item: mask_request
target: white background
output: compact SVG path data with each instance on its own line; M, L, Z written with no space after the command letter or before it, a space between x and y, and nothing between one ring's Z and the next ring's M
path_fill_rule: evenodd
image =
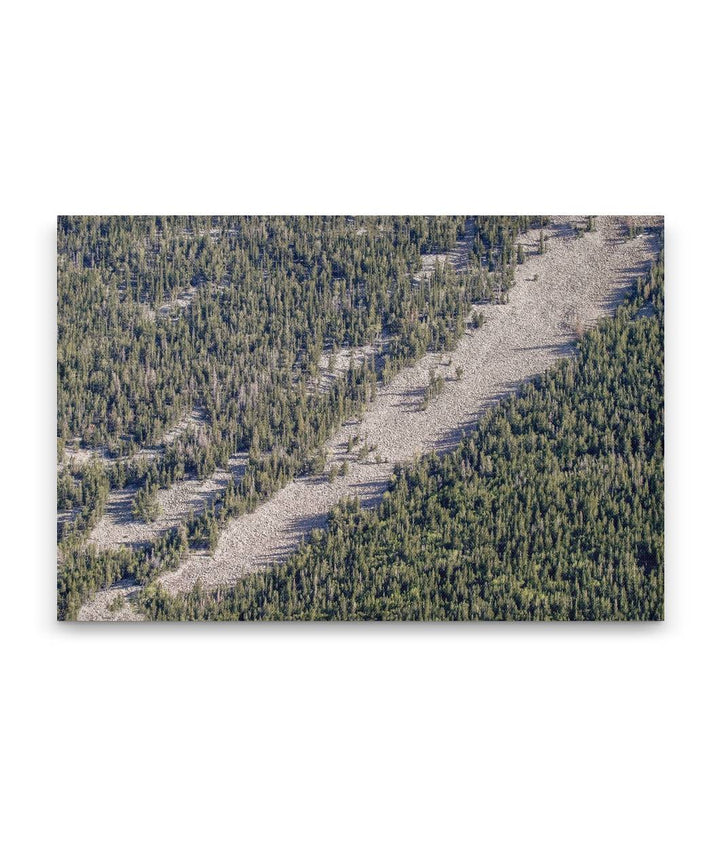
M239 853L260 854L538 853L563 854L710 853L717 845L710 814L717 809L717 463L717 100L716 25L705 2L553 2L163 3L13 3L3 13L2 347L3 391L2 587L4 852L15 854ZM667 220L667 621L649 626L68 626L54 623L55 216L59 213L665 213Z

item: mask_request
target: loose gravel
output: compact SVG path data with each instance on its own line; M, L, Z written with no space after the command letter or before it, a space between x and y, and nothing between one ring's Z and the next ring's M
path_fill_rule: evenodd
M122 546L140 546L178 525L188 517L191 511L197 514L202 512L206 505L212 506L216 497L232 478L239 479L244 471L248 454L242 453L231 457L227 468L216 471L211 479L187 479L175 483L168 488L157 491L161 513L155 521L146 523L135 519L132 514L132 503L137 493L136 487L112 491L107 500L105 513L90 534L88 541L102 549L116 548Z

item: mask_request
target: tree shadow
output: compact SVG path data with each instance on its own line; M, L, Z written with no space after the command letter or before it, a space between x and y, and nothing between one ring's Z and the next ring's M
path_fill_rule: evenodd
M329 516L329 512L323 512L319 513L311 514L293 520L286 530L294 536L300 535L302 539L310 534L313 529L319 529L324 527L328 520Z
M577 234L576 228L577 224L568 222L558 222L554 221L547 227L543 229L548 238L561 239L574 238ZM579 223L581 218L577 218Z
M401 408L403 412L410 413L417 412L418 406L426 390L427 386L419 386L412 389L406 390L401 392L393 393L393 396L401 400L391 403L391 407Z
M432 449L439 455L452 454L466 435L477 429L479 422L484 414L500 402L517 393L526 380L514 382L510 382L497 386L492 394L485 397L482 403L470 417L446 432L432 444Z

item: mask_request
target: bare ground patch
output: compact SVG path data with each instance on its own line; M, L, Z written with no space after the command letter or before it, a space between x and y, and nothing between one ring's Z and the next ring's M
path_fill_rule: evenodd
M135 607L135 600L142 587L129 581L122 581L106 589L100 591L87 603L79 610L77 621L141 621L145 618Z
M217 495L228 483L231 477L239 478L243 473L247 458L247 454L239 454L232 457L227 468L219 470L211 477L203 480L187 479L175 483L168 488L158 491L158 499L162 512L155 521L147 523L135 519L132 514L132 502L137 492L137 486L110 492L105 513L89 535L89 542L103 549L116 548L122 546L140 546L183 522L191 512L201 513L206 505L211 505Z

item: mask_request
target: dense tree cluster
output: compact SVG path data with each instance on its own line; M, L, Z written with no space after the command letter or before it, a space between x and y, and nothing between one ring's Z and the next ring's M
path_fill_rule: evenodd
M67 545L58 575L57 588L58 618L74 620L83 602L96 591L124 579L131 579L138 583L147 583L161 572L176 568L188 548L187 528L182 526L163 535L141 549L122 548L114 550L100 550L92 544L79 547L75 544Z
M580 340L577 360L566 360L489 413L455 452L441 458L431 455L408 467L399 467L378 511L361 511L355 501L335 510L327 531L318 533L283 566L248 577L229 592L195 592L173 598L151 583L141 601L148 616L157 619L424 619L658 619L663 618L663 273L662 257L613 319L604 321Z
M417 277L422 252L450 250L467 227L463 217L65 217L58 221L58 492L60 563L64 603L75 604L73 574L83 578L76 588L84 593L126 575L150 576L177 559L173 547L155 543L126 562L122 550L104 566L104 554L85 550L84 538L103 512L109 490L137 484L136 513L143 520L156 515L155 491L188 476L207 477L237 453L247 453L247 465L207 512L187 522L189 546L211 548L227 516L244 513L312 464L318 449L342 420L360 411L382 381L429 349L451 348L463 331L463 319L473 302L492 297L496 277L508 278L501 263L499 275L480 268L460 273L438 266L429 278ZM355 365L320 395L315 381L321 359L341 348L375 344L376 357ZM163 444L162 436L194 407L205 416L200 431L186 430ZM100 460L83 465L64 460L67 442L103 452ZM488 233L492 254L494 241L506 241L506 231ZM156 455L135 453L157 443ZM485 217L474 225L484 235Z
M151 522L157 519L161 512L158 496L158 488L156 483L151 482L142 486L136 493L133 499L131 508L133 517L144 522Z
M220 431L239 421L233 433L245 440L255 425L242 423L243 413L261 408L270 394L276 402L279 387L289 394L303 369L315 367L324 348L367 344L383 331L401 334L404 320L425 321L434 337L442 337L441 314L456 314L462 284L444 290L440 279L430 295L413 287L411 275L417 269L423 248L449 249L464 226L462 218L137 218L59 218L58 230L58 435L64 440L76 437L86 446L108 446L113 453L132 451L156 440L193 405L200 402ZM172 302L189 289L195 294L187 312Z

